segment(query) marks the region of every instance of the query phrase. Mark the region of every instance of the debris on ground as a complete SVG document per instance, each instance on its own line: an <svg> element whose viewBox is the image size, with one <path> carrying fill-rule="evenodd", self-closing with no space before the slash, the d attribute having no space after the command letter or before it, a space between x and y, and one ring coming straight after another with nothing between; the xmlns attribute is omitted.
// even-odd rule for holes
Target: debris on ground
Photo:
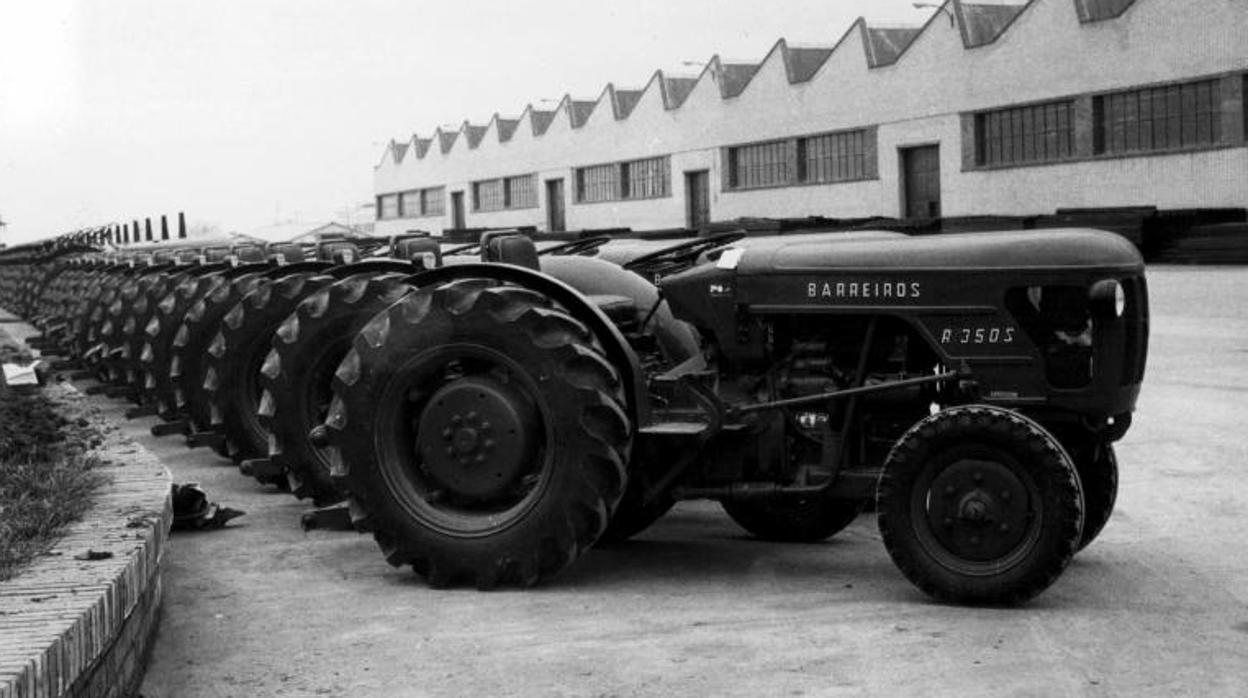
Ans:
<svg viewBox="0 0 1248 698"><path fill-rule="evenodd" d="M172 485L173 515L172 530L213 530L222 528L231 520L245 514L243 511L222 506L208 500L206 492L196 483L176 484Z"/></svg>

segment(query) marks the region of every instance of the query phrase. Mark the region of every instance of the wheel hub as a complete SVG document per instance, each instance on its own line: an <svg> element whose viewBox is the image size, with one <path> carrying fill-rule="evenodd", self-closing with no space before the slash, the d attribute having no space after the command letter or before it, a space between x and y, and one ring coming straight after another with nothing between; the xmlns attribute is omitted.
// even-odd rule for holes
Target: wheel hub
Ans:
<svg viewBox="0 0 1248 698"><path fill-rule="evenodd" d="M454 381L442 387L429 399L417 425L416 446L433 487L454 495L460 500L487 501L502 497L522 485L533 461L532 454L537 421L533 406L520 389L490 376L471 376Z"/></svg>
<svg viewBox="0 0 1248 698"><path fill-rule="evenodd" d="M992 461L964 459L954 462L943 470L932 482L927 509L928 523L935 537L948 551L961 558L979 562L997 559L1008 555L1026 536L1031 514L1025 485L1016 473L1003 464Z"/></svg>

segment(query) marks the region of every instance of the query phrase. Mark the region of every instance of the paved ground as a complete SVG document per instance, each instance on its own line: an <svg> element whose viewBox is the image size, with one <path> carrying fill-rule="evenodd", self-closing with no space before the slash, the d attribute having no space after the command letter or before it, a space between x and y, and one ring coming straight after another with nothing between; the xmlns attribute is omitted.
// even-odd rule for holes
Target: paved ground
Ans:
<svg viewBox="0 0 1248 698"><path fill-rule="evenodd" d="M1078 558L1060 581L1038 600L1020 610L973 610L930 603L895 571L880 543L873 516L865 516L844 534L822 545L778 545L748 541L713 505L685 505L631 545L590 553L572 572L539 589L521 592L432 591L412 574L387 567L370 538L347 533L301 532L296 524L303 507L287 495L267 491L205 452L142 436L149 422L134 423L132 432L169 463L179 481L200 480L215 498L249 512L226 531L176 536L167 556L165 615L143 688L145 696L358 695L1071 695L1248 695L1248 420L1248 269L1152 269L1154 323L1149 371L1134 428L1119 447L1123 479L1118 511L1101 538Z"/></svg>

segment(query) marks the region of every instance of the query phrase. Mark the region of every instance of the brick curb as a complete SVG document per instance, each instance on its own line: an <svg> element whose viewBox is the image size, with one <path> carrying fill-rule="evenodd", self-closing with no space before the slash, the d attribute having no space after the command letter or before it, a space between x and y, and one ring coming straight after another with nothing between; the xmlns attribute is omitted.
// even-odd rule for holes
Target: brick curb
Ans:
<svg viewBox="0 0 1248 698"><path fill-rule="evenodd" d="M95 503L82 520L70 526L52 550L15 578L0 584L0 698L59 696L132 696L141 681L144 655L157 624L162 592L160 565L172 519L171 476L157 458L137 444L122 439L116 429L106 429L103 446L93 451L104 462L98 469L112 480L97 493ZM68 385L49 388L74 401L83 397ZM100 560L81 560L88 551L112 555Z"/></svg>

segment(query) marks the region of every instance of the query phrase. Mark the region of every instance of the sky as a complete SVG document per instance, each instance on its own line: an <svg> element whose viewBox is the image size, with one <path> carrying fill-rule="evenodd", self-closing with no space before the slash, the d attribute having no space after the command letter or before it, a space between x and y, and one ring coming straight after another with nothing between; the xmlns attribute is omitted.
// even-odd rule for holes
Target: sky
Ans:
<svg viewBox="0 0 1248 698"><path fill-rule="evenodd" d="M372 173L387 141L469 121L485 125L494 113L517 117L528 103L549 108L566 94L594 100L608 81L622 87L642 87L655 69L696 75L710 56L759 61L781 36L795 44L832 46L860 15L879 24L921 24L935 11L901 0L547 0L536 2L496 0L285 0L38 0L0 0L0 221L0 243L17 244L86 227L185 211L191 225L243 232L279 222L343 220L349 210L372 199Z"/></svg>

